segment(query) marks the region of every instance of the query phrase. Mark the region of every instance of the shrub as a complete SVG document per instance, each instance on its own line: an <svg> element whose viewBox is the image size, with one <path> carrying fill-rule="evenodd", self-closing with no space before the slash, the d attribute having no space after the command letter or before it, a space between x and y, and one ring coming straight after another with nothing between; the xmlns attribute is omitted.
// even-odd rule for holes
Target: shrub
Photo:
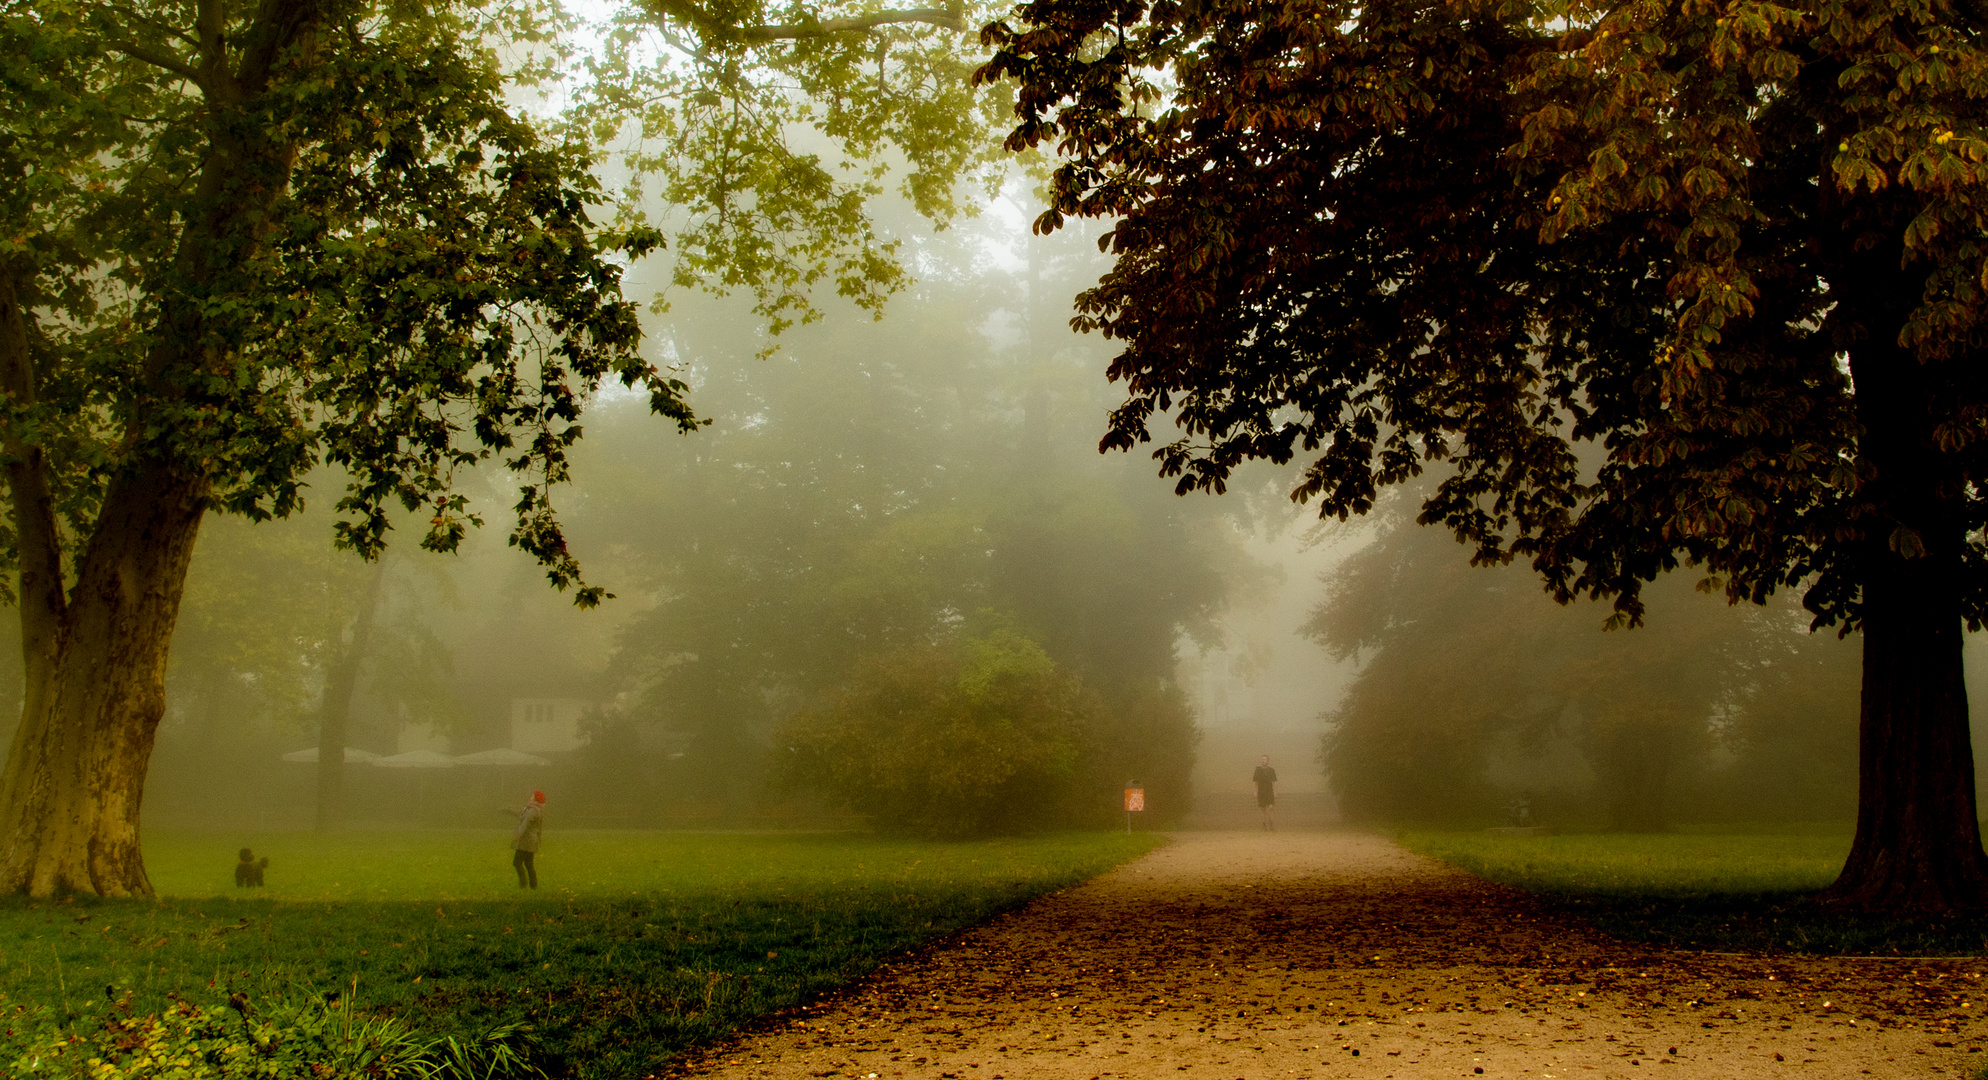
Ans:
<svg viewBox="0 0 1988 1080"><path fill-rule="evenodd" d="M1030 639L1004 629L983 637L899 650L863 661L850 681L795 718L782 733L797 777L886 830L952 836L1011 832L1068 823L1085 732L1099 728L1099 702Z"/></svg>
<svg viewBox="0 0 1988 1080"><path fill-rule="evenodd" d="M1192 770L1201 734L1185 694L1171 681L1118 686L1104 695L1105 707L1088 715L1082 744L1079 789L1070 824L1107 827L1123 824L1122 789L1127 780L1138 779L1146 792L1146 810L1141 820L1142 829L1166 828L1178 823L1192 806Z"/></svg>
<svg viewBox="0 0 1988 1080"><path fill-rule="evenodd" d="M179 998L159 1014L131 1015L128 994L96 1024L62 1024L46 1010L17 1007L8 1018L0 1053L7 1077L61 1080L423 1080L501 1080L543 1076L526 1055L528 1028L507 1024L470 1039L424 1035L400 1020L323 1000L306 1004L272 1003L259 1010L238 994L225 1006L198 1006Z"/></svg>

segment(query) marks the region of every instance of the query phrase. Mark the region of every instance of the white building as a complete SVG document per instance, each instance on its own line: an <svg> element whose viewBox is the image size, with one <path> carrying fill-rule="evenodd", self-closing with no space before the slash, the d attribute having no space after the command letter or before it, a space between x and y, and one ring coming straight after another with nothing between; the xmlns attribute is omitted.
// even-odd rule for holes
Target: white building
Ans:
<svg viewBox="0 0 1988 1080"><path fill-rule="evenodd" d="M588 741L579 724L588 702L574 698L512 698L511 703L511 748L525 753L562 752L578 749Z"/></svg>

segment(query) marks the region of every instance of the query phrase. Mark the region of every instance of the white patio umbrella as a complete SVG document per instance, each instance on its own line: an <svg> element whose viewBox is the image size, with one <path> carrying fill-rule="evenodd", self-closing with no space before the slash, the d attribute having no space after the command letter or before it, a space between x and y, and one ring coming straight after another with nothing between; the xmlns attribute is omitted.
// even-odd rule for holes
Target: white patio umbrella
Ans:
<svg viewBox="0 0 1988 1080"><path fill-rule="evenodd" d="M306 763L316 763L319 759L319 749L314 747L283 754L280 759L285 762ZM360 749L345 746L343 750L343 761L347 764L354 764L375 761L379 755Z"/></svg>
<svg viewBox="0 0 1988 1080"><path fill-rule="evenodd" d="M423 749L384 757L374 758L371 763L375 766L385 768L409 769L452 768L457 764L454 758L436 751Z"/></svg>
<svg viewBox="0 0 1988 1080"><path fill-rule="evenodd" d="M509 748L497 748L480 752L458 756L453 759L456 764L466 766L544 766L550 764L550 760Z"/></svg>

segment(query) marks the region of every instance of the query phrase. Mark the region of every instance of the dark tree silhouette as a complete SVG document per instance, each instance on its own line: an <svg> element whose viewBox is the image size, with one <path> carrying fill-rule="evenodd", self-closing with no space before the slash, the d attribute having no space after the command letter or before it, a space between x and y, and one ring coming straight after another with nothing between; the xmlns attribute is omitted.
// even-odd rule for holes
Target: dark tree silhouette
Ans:
<svg viewBox="0 0 1988 1080"><path fill-rule="evenodd" d="M1079 324L1125 343L1109 372L1128 386L1103 445L1123 449L1148 440L1154 414L1171 411L1184 433L1155 454L1180 489L1221 490L1239 462L1311 457L1295 495L1338 517L1368 510L1378 489L1442 460L1449 470L1419 514L1475 544L1480 561L1529 560L1557 596L1614 596L1618 620L1637 622L1640 584L1681 563L1704 566L1736 602L1799 585L1818 623L1863 629L1861 807L1855 845L1830 897L1859 909L1935 913L1988 904L1988 865L1978 832L1961 658L1962 624L1979 624L1985 583L1980 482L1988 411L1983 345L1985 63L1976 9L1937 3L1643 5L1314 0L1038 0L983 33L999 51L980 76L1020 83L1014 150L1052 142L1064 153L1039 230L1074 216L1114 216L1115 267L1079 301Z"/></svg>

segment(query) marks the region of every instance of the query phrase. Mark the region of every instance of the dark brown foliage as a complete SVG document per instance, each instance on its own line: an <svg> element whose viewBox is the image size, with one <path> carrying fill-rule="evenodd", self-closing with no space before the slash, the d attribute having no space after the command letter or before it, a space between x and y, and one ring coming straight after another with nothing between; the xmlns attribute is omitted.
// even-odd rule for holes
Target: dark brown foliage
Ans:
<svg viewBox="0 0 1988 1080"><path fill-rule="evenodd" d="M1979 842L1960 659L1961 624L1981 622L1983 502L1974 493L1988 431L1982 345L1984 63L1976 17L1941 3L1648 5L1039 0L983 32L998 53L981 75L1020 82L1015 150L1052 141L1066 154L1038 229L1054 229L1066 215L1117 216L1114 269L1080 299L1078 324L1124 342L1110 372L1128 387L1102 445L1122 449L1147 441L1154 414L1171 411L1184 433L1154 455L1181 489L1221 490L1243 460L1309 458L1295 496L1340 517L1370 509L1378 487L1447 464L1419 517L1449 526L1488 563L1527 558L1557 596L1613 596L1621 623L1640 619L1640 585L1680 563L1704 566L1736 601L1799 585L1819 624L1862 627L1866 642L1859 841L1834 893L1860 909L1939 911L1988 903L1988 865Z"/></svg>

